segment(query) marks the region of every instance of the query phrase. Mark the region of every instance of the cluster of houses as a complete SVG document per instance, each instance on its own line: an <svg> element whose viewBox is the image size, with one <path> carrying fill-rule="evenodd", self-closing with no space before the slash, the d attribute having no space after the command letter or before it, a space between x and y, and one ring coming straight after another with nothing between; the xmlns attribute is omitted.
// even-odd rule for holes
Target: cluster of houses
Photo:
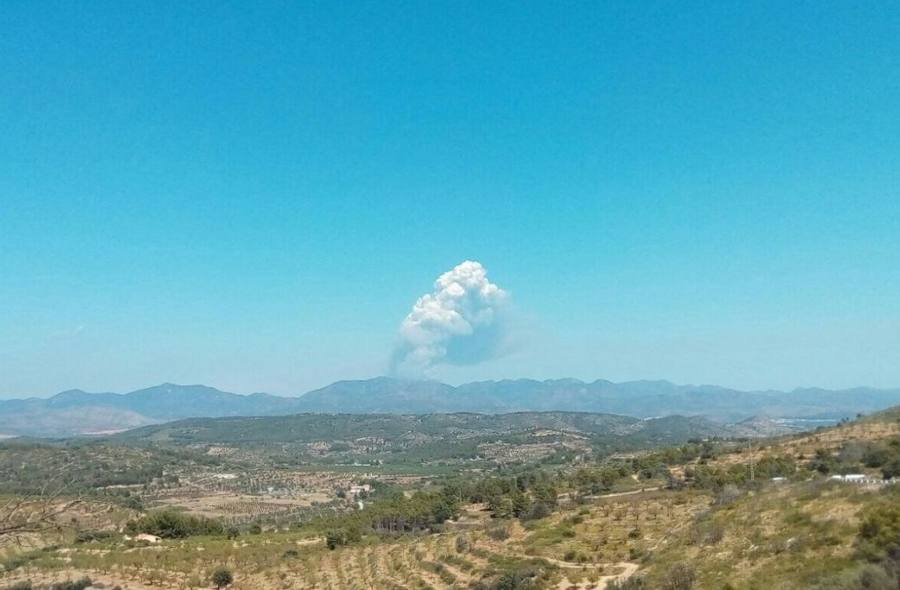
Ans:
<svg viewBox="0 0 900 590"><path fill-rule="evenodd" d="M852 483L860 485L891 485L896 483L896 479L883 479L864 474L847 474L845 475L832 475L829 479L833 481L840 481L846 483Z"/></svg>
<svg viewBox="0 0 900 590"><path fill-rule="evenodd" d="M898 482L897 478L884 479L864 474L847 474L845 475L833 475L829 477L829 481L837 481L845 483L851 483L859 485L892 485ZM772 477L770 481L777 483L787 482L787 478L783 477Z"/></svg>

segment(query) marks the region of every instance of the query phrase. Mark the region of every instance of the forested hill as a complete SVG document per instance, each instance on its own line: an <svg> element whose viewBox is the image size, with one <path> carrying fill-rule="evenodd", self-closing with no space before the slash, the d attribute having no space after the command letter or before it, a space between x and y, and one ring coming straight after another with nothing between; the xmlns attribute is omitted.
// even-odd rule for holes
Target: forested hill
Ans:
<svg viewBox="0 0 900 590"><path fill-rule="evenodd" d="M588 439L625 440L642 443L665 444L694 438L744 436L752 433L739 425L725 426L701 417L670 416L662 418L642 419L610 414L557 412L523 412L492 415L468 413L413 415L389 414L300 414L287 416L202 419L191 419L139 428L115 435L110 439L119 441L189 444L250 444L307 443L319 441L406 441L412 444L442 440L456 441L479 438L495 438L500 441L516 438L517 442L565 437Z"/></svg>

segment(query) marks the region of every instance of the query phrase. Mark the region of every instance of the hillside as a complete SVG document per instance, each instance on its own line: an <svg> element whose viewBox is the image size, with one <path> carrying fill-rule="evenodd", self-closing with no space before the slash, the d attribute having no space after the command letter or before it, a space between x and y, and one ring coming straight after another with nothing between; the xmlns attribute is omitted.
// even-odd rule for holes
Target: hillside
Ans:
<svg viewBox="0 0 900 590"><path fill-rule="evenodd" d="M641 381L618 383L600 380L588 383L573 379L538 381L525 379L468 383L456 387L433 381L411 381L383 377L357 381L341 381L298 397L282 397L261 393L240 395L205 386L165 384L124 394L66 391L47 399L0 400L0 435L58 437L124 430L133 427L195 417L272 416L300 413L386 413L417 414L470 412L483 413L539 412L592 412L647 418L671 415L704 416L727 424L763 415L777 425L777 419L819 419L832 420L873 412L900 402L900 390L855 389L839 391L806 389L789 392L746 392L711 386L676 385L665 381Z"/></svg>
<svg viewBox="0 0 900 590"><path fill-rule="evenodd" d="M495 436L519 434L546 430L586 435L623 436L634 432L656 431L656 426L662 423L676 422L680 425L687 423L689 419L642 420L616 415L553 412L543 413L522 413L496 415L467 413L414 415L394 414L302 414L280 417L229 418L219 419L193 419L137 429L114 436L119 440L139 440L217 443L240 442L304 442L353 438L375 437L393 440L412 435L421 438L469 438L475 436ZM689 421L698 425L697 432L703 434L726 432L722 427L702 419Z"/></svg>
<svg viewBox="0 0 900 590"><path fill-rule="evenodd" d="M95 583L132 590L159 588L207 588L214 569L224 563L234 575L233 590L374 588L388 590L413 588L491 590L790 590L891 590L898 587L900 568L896 544L900 534L900 412L900 407L819 431L762 440L748 447L745 441L711 441L659 446L632 453L599 454L587 462L561 456L555 463L464 467L440 476L393 475L383 466L369 466L357 475L340 471L243 466L208 456L202 448L224 450L212 440L246 450L261 441L282 446L293 436L310 441L322 436L389 435L424 437L468 436L484 431L502 439L525 431L583 436L675 429L698 419L643 420L606 415L551 413L547 414L399 416L311 416L325 421L316 426L304 417L196 420L145 429L75 446L22 446L1 465L6 480L23 473L22 458L40 458L40 464L86 463L90 475L82 485L102 486L43 540L35 539L30 546L0 546L0 587L51 588L51 584L90 577ZM295 421L293 433L263 427L271 421ZM867 481L855 483L831 477L841 473L862 473ZM180 439L192 451L175 453L162 448ZM129 439L150 437L156 444L135 448ZM140 542L131 536L139 532L162 537ZM103 465L117 465L118 471L105 475ZM18 486L40 481L20 478Z"/></svg>
<svg viewBox="0 0 900 590"><path fill-rule="evenodd" d="M111 443L147 444L196 449L218 448L257 461L274 461L284 464L329 464L352 463L388 465L418 464L422 466L459 465L474 461L492 464L549 459L559 454L580 455L647 448L662 444L674 444L697 438L738 436L746 434L746 429L723 426L701 417L672 416L645 420L619 415L561 412L478 414L469 413L410 415L388 414L303 414L274 417L192 419L134 429L108 438Z"/></svg>

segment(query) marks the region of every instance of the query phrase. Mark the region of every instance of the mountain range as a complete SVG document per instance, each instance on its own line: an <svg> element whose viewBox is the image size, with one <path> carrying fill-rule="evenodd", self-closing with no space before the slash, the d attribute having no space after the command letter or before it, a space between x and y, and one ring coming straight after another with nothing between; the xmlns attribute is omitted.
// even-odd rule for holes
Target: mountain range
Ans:
<svg viewBox="0 0 900 590"><path fill-rule="evenodd" d="M0 400L0 435L53 437L105 433L187 418L245 416L272 416L305 413L366 413L419 414L470 412L490 414L551 411L611 413L640 418L674 415L703 416L722 422L736 422L760 415L772 419L839 419L900 404L900 389L883 390L868 388L837 390L811 388L789 391L742 391L716 386L677 385L666 381L638 381L619 383L603 380L584 382L576 379L483 381L453 386L434 381L418 381L380 377L366 380L340 381L295 398L259 393L244 395L226 392L203 385L179 385L168 383L127 393L90 393L79 390L64 391L50 398Z"/></svg>

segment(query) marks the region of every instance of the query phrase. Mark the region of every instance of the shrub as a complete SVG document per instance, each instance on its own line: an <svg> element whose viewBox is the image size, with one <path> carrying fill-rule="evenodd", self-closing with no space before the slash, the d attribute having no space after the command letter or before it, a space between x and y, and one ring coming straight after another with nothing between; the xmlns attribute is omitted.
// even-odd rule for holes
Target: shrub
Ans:
<svg viewBox="0 0 900 590"><path fill-rule="evenodd" d="M219 535L223 533L223 527L219 522L207 518L188 515L169 510L151 513L128 523L126 529L130 534L143 533L152 534L164 538L184 538L197 535Z"/></svg>
<svg viewBox="0 0 900 590"><path fill-rule="evenodd" d="M504 522L502 523L498 523L493 525L487 529L487 534L492 540L501 541L508 539L510 535L509 525Z"/></svg>
<svg viewBox="0 0 900 590"><path fill-rule="evenodd" d="M545 503L532 503L527 512L520 517L524 520L537 520L549 516L552 512L552 507Z"/></svg>
<svg viewBox="0 0 900 590"><path fill-rule="evenodd" d="M325 537L327 549L333 550L340 546L347 545L361 540L361 534L358 528L350 527L351 528L332 529L326 532Z"/></svg>
<svg viewBox="0 0 900 590"><path fill-rule="evenodd" d="M83 590L91 586L92 582L90 578L85 577L75 581L69 581L57 583L50 586L50 590Z"/></svg>
<svg viewBox="0 0 900 590"><path fill-rule="evenodd" d="M894 478L900 478L900 457L891 460L882 467L882 474L884 479L886 480Z"/></svg>
<svg viewBox="0 0 900 590"><path fill-rule="evenodd" d="M540 572L534 568L523 568L523 569L503 574L496 582L490 586L490 590L521 590L535 587L535 581L538 577Z"/></svg>
<svg viewBox="0 0 900 590"><path fill-rule="evenodd" d="M703 543L709 545L714 545L719 543L723 539L725 534L725 530L722 526L718 525L712 525L705 535L703 539Z"/></svg>
<svg viewBox="0 0 900 590"><path fill-rule="evenodd" d="M690 590L693 588L696 576L694 570L689 566L685 564L677 564L668 571L665 579L661 587L664 590Z"/></svg>
<svg viewBox="0 0 900 590"><path fill-rule="evenodd" d="M334 550L339 546L345 544L345 540L343 534L342 536L342 531L336 530L327 531L325 537L326 543L326 547L330 550Z"/></svg>
<svg viewBox="0 0 900 590"><path fill-rule="evenodd" d="M456 537L455 544L455 548L458 553L467 553L470 547L469 541L465 537L460 535Z"/></svg>
<svg viewBox="0 0 900 590"><path fill-rule="evenodd" d="M718 506L726 506L731 504L738 500L742 494L741 490L736 486L732 484L726 484L717 495L715 499L715 504Z"/></svg>
<svg viewBox="0 0 900 590"><path fill-rule="evenodd" d="M230 570L223 568L218 568L213 573L211 577L212 582L218 590L229 585L233 582L233 576Z"/></svg>
<svg viewBox="0 0 900 590"><path fill-rule="evenodd" d="M881 559L894 547L899 544L900 536L900 503L891 497L887 502L882 502L872 506L865 512L858 535L862 551L873 559Z"/></svg>
<svg viewBox="0 0 900 590"><path fill-rule="evenodd" d="M108 531L78 531L74 540L75 543L84 543L109 539L113 537L113 533Z"/></svg>
<svg viewBox="0 0 900 590"><path fill-rule="evenodd" d="M872 468L876 468L880 467L889 461L891 457L890 453L887 448L881 447L882 446L869 445L863 454L862 461L866 467Z"/></svg>
<svg viewBox="0 0 900 590"><path fill-rule="evenodd" d="M898 580L882 568L872 565L867 565L860 571L858 580L861 588L868 590L886 590L894 588L898 588Z"/></svg>
<svg viewBox="0 0 900 590"><path fill-rule="evenodd" d="M898 588L898 579L883 568L873 564L868 564L863 567L839 574L822 581L816 586L814 590L893 590Z"/></svg>

